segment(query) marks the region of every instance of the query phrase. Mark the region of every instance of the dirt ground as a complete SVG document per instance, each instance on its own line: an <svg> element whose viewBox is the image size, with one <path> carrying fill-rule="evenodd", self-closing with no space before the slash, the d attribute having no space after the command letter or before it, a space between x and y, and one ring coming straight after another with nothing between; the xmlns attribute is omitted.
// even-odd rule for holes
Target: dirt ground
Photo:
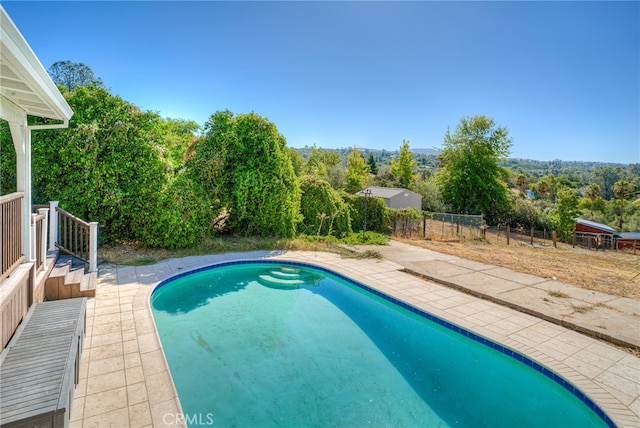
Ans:
<svg viewBox="0 0 640 428"><path fill-rule="evenodd" d="M501 244L478 240L450 241L396 238L397 240L458 257L512 269L516 271L548 278L552 278L587 289L640 300L640 250L635 256L632 252L616 251L595 251L558 243L557 248L552 246L535 246L519 243Z"/></svg>

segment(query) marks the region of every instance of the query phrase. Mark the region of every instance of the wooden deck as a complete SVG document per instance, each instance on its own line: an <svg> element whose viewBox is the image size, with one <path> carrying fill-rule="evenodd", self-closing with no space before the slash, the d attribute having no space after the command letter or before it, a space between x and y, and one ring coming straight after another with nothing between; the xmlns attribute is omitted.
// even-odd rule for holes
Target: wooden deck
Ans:
<svg viewBox="0 0 640 428"><path fill-rule="evenodd" d="M32 427L37 425L55 427L68 426L74 390L79 380L79 367L85 331L86 309L86 297L48 302L33 305L11 340L0 356L0 423L2 427Z"/></svg>

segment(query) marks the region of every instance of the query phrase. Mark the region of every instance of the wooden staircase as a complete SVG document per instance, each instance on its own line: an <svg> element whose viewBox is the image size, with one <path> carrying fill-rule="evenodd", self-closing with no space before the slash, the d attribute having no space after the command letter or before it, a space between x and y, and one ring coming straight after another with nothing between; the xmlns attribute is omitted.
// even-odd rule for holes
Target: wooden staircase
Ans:
<svg viewBox="0 0 640 428"><path fill-rule="evenodd" d="M97 281L97 272L88 272L85 264L72 257L64 256L60 256L45 283L45 300L58 300L81 297L95 297Z"/></svg>

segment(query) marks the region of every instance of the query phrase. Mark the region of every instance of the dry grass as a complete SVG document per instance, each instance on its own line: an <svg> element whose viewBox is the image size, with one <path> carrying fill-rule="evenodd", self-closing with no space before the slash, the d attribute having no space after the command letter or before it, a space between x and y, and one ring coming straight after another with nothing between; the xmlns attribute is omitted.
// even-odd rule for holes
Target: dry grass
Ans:
<svg viewBox="0 0 640 428"><path fill-rule="evenodd" d="M557 248L550 246L534 246L518 243L509 245L480 240L444 241L396 238L400 241L421 247L475 261L508 268L513 270L546 278L552 278L587 289L624 297L640 300L640 256L624 251L595 251L558 243Z"/></svg>
<svg viewBox="0 0 640 428"><path fill-rule="evenodd" d="M285 239L250 237L226 237L222 238L206 239L193 248L175 250L142 248L135 243L121 243L117 245L103 246L98 251L100 262L118 265L138 266L152 264L168 258L197 255L262 250L315 251L323 251L336 253L346 258L382 258L381 254L373 250L358 251L334 239L318 239L314 237L301 237L294 239ZM366 242L359 242L351 238L354 244L366 244L368 240L378 244L386 242L387 238L382 239L381 235L369 234L361 238ZM358 234L355 238L359 238L363 235Z"/></svg>

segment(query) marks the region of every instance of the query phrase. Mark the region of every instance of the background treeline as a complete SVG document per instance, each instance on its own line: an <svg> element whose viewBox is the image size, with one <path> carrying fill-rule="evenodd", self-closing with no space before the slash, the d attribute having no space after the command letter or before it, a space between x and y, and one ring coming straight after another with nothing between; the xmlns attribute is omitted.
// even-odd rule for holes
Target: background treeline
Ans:
<svg viewBox="0 0 640 428"><path fill-rule="evenodd" d="M333 150L316 147L288 148L285 138L269 120L254 113L238 114L228 111L215 112L202 127L190 120L163 118L153 111L144 111L110 92L86 65L61 61L49 69L74 113L67 129L33 131L33 172L34 204L59 199L63 208L88 221L99 221L101 242L112 243L128 241L151 247L176 248L192 246L209 236L226 235L292 237L298 235L345 237L362 229L367 208L367 231L388 232L390 213L381 200L366 200L353 194L369 186L405 187L423 195L423 211L484 214L489 224L554 229L567 238L577 216L602 222L626 231L637 231L640 225L640 204L637 191L640 186L640 164L620 165L596 163L507 159L511 142L507 130L486 116L464 117L453 132L445 132L442 151L411 150L409 141L402 141L396 151L353 148ZM0 194L15 192L15 153L7 123L0 122ZM42 119L30 118L32 124Z"/></svg>

